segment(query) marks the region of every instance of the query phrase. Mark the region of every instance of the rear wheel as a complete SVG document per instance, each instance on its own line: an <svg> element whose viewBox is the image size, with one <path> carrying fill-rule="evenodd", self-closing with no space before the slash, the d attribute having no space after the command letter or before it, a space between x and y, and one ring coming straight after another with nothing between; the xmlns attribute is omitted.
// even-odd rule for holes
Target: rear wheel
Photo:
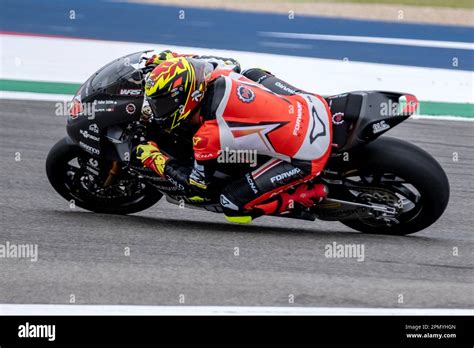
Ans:
<svg viewBox="0 0 474 348"><path fill-rule="evenodd" d="M124 172L120 172L111 185L104 189L104 181L103 168L105 164L84 152L81 148L74 144L66 137L55 144L48 154L46 165L47 176L52 186L62 197L80 207L98 213L123 214L130 214L144 210L152 206L159 201L162 196L156 189L137 177L133 177Z"/></svg>
<svg viewBox="0 0 474 348"><path fill-rule="evenodd" d="M367 145L356 154L356 160L351 162L356 164L353 169L348 169L344 174L345 185L357 188L349 191L354 197L355 201L362 203L379 204L391 207L397 211L396 216L391 218L378 215L369 218L340 221L345 225L361 232L382 234L403 235L414 233L424 229L433 224L443 213L448 203L449 197L449 184L446 174L436 160L426 152L414 145L398 139L386 137L382 137L374 142ZM357 189L358 186L366 189Z"/></svg>

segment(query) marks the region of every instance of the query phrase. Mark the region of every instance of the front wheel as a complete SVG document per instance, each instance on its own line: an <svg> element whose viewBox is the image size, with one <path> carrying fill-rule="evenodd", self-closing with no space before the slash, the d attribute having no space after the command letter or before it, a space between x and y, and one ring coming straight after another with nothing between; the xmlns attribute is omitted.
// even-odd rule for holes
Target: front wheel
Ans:
<svg viewBox="0 0 474 348"><path fill-rule="evenodd" d="M402 140L388 137L382 137L367 145L355 154L356 160L352 161L353 167L345 172L344 177L345 183L353 187L366 187L366 190L359 190L355 189L351 191L360 203L372 203L392 206L397 209L397 217L390 219L386 219L378 217L365 218L340 221L345 225L361 232L368 233L399 235L411 234L422 230L433 224L443 213L449 201L449 181L444 171L432 156L418 147Z"/></svg>
<svg viewBox="0 0 474 348"><path fill-rule="evenodd" d="M46 170L49 181L55 190L65 199L84 209L99 213L120 214L130 214L144 210L152 206L160 200L162 194L149 184L138 178L129 175L125 172L121 172L111 185L105 188L103 184L107 170L103 169L106 165L83 151L80 147L73 143L69 138L65 137L54 145L48 154L46 164Z"/></svg>

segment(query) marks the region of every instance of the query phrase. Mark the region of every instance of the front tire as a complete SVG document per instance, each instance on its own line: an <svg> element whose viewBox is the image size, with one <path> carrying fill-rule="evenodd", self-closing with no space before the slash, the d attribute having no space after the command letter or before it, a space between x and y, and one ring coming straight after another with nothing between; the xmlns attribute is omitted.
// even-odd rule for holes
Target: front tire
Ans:
<svg viewBox="0 0 474 348"><path fill-rule="evenodd" d="M83 173L82 168L75 168L69 163L75 160L91 157L75 144L67 137L65 137L56 143L51 149L48 154L46 162L46 170L49 181L55 190L64 198L69 201L74 201L74 204L84 209L98 213L117 214L130 214L145 210L158 202L163 195L153 187L146 183L140 182L136 184L143 186L139 195L128 197L124 195L115 199L103 199L86 191L81 183L80 175L87 176Z"/></svg>
<svg viewBox="0 0 474 348"><path fill-rule="evenodd" d="M382 137L368 144L356 152L355 156L356 170L362 173L367 172L378 174L391 173L400 177L413 186L419 193L420 198L417 210L407 221L389 226L382 224L378 225L369 220L360 219L340 221L345 225L361 232L368 233L398 235L406 235L420 231L430 226L442 215L446 208L449 200L450 191L448 178L438 162L428 153L415 145L399 139L387 137Z"/></svg>

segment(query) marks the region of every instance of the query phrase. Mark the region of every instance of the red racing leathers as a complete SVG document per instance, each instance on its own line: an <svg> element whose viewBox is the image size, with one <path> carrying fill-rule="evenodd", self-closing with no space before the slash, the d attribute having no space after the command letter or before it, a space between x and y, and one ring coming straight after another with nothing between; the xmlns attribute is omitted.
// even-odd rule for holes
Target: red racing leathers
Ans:
<svg viewBox="0 0 474 348"><path fill-rule="evenodd" d="M206 163L214 161L224 152L235 151L255 151L260 155L267 155L271 159L224 189L221 196L221 204L227 214L237 214L259 208L263 214L272 214L285 211L293 200L299 202L312 195L324 195L324 192L308 192L309 188L298 191L296 195L277 195L282 191L315 177L322 171L330 154L332 138L331 113L325 100L319 95L302 92L298 93L292 86L288 87L283 86L282 94L278 94L259 83L253 81L231 70L215 69L201 109L202 125L195 134L193 140L196 165L191 175L191 182L197 183L207 181ZM260 81L268 77L278 81L277 86L281 87L286 83L261 70Z"/></svg>

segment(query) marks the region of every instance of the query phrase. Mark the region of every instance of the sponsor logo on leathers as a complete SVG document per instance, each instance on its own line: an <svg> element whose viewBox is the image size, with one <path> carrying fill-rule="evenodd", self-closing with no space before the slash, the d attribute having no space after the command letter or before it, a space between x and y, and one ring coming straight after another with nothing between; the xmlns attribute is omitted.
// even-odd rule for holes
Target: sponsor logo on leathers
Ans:
<svg viewBox="0 0 474 348"><path fill-rule="evenodd" d="M298 168L294 168L289 171L281 174L275 175L275 176L270 178L270 181L273 183L277 182L281 182L282 180L290 178L295 175L301 172L302 171Z"/></svg>
<svg viewBox="0 0 474 348"><path fill-rule="evenodd" d="M295 126L293 130L293 134L294 136L298 136L301 127L302 117L303 105L299 102L297 102L297 116Z"/></svg>
<svg viewBox="0 0 474 348"><path fill-rule="evenodd" d="M248 183L253 192L256 194L258 193L258 190L255 181L254 181L249 173L248 172L245 176Z"/></svg>
<svg viewBox="0 0 474 348"><path fill-rule="evenodd" d="M237 95L239 99L240 100L245 103L249 103L253 101L255 98L255 92L250 88L244 85L239 85L237 88Z"/></svg>
<svg viewBox="0 0 474 348"><path fill-rule="evenodd" d="M215 157L215 155L211 153L195 153L195 159L198 160L206 160L211 159Z"/></svg>
<svg viewBox="0 0 474 348"><path fill-rule="evenodd" d="M296 91L293 89L292 89L278 81L274 85L278 87L286 92L290 93L291 94L296 94Z"/></svg>

